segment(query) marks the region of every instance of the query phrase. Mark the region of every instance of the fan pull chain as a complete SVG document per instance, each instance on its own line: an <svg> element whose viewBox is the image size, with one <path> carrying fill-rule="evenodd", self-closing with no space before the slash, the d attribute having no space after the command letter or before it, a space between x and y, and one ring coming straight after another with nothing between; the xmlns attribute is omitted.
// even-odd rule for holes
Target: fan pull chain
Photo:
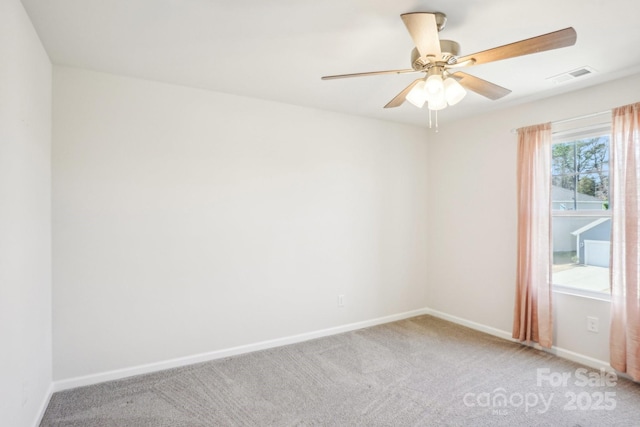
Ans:
<svg viewBox="0 0 640 427"><path fill-rule="evenodd" d="M438 133L438 110L435 110L435 132ZM432 129L432 111L434 110L429 109L429 129Z"/></svg>

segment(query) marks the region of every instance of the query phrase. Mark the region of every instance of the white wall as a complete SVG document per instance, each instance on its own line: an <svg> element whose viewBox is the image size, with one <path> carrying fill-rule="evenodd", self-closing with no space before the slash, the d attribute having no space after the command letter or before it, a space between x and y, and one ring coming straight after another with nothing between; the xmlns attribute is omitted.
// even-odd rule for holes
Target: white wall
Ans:
<svg viewBox="0 0 640 427"><path fill-rule="evenodd" d="M54 378L59 381L308 332L426 307L427 146L425 129L258 100L68 68L54 67L53 193L54 279ZM337 294L346 295L346 308L337 308Z"/></svg>
<svg viewBox="0 0 640 427"><path fill-rule="evenodd" d="M440 132L429 134L429 198L432 203L429 208L428 249L428 286L429 308L510 333L512 328L515 282L516 248L516 136L510 130L523 126L569 118L602 111L640 101L640 74L595 87L482 115L441 126ZM568 295L554 296L555 330L555 346L600 360L608 361L608 337L609 303ZM586 330L586 315L600 317L600 333L595 334Z"/></svg>
<svg viewBox="0 0 640 427"><path fill-rule="evenodd" d="M37 421L48 398L52 379L51 352L51 172L50 164L51 142L51 64L19 0L3 0L0 5L0 423L4 426L33 426Z"/></svg>

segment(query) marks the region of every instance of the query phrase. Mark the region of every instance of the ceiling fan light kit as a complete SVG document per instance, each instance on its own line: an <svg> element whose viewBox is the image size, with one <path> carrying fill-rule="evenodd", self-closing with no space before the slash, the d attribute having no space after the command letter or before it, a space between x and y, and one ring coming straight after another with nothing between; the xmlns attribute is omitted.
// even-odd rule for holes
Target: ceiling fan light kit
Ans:
<svg viewBox="0 0 640 427"><path fill-rule="evenodd" d="M446 15L440 12L414 12L400 15L415 45L411 52L411 69L404 69L324 76L323 80L386 74L423 73L427 75L414 81L383 107L392 108L402 105L405 100L419 108L427 104L429 111L437 111L457 104L465 97L467 89L493 100L499 99L509 94L510 90L458 70L462 68L560 48L575 45L577 36L572 26L561 30L479 52L471 55L459 56L460 46L457 42L449 40L440 40L438 34L446 25Z"/></svg>
<svg viewBox="0 0 640 427"><path fill-rule="evenodd" d="M466 91L455 78L449 77L444 82L444 86L446 98L448 105L452 106L460 102L466 95Z"/></svg>
<svg viewBox="0 0 640 427"><path fill-rule="evenodd" d="M427 77L418 81L412 88L406 96L406 100L418 108L422 108L428 102L428 110L440 110L458 103L466 96L466 91L455 78L451 77L443 78L443 71L437 67L431 67L427 73Z"/></svg>
<svg viewBox="0 0 640 427"><path fill-rule="evenodd" d="M434 96L444 91L444 87L441 70L438 70L437 67L432 67L427 74L427 78L425 84L425 88L429 96Z"/></svg>
<svg viewBox="0 0 640 427"><path fill-rule="evenodd" d="M419 108L423 107L427 100L427 92L425 89L425 80L421 79L409 92L406 96L406 100L415 106Z"/></svg>

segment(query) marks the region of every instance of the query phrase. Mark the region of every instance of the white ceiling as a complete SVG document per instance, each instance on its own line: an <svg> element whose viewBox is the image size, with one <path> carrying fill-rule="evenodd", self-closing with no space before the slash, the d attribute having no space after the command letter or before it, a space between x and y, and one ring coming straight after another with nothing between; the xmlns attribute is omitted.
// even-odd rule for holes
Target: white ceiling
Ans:
<svg viewBox="0 0 640 427"><path fill-rule="evenodd" d="M323 75L410 68L409 57L413 45L399 14L417 11L441 11L448 15L448 22L440 37L457 41L464 55L572 26L578 33L576 46L467 68L467 72L512 90L511 94L495 102L471 93L459 104L440 112L439 121L446 122L492 109L504 108L523 102L577 89L640 72L640 1L633 0L299 0L22 0L53 63L172 83L423 126L427 126L427 112L407 103L395 109L382 109L384 105L415 78L416 74L388 75L327 81L319 80ZM599 73L562 84L553 84L545 78L588 65Z"/></svg>

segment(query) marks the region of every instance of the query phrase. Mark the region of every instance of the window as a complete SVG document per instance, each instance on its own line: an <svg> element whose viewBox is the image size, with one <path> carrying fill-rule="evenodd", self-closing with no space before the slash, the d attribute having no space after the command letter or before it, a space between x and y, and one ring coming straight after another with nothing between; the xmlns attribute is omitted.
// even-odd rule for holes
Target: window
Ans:
<svg viewBox="0 0 640 427"><path fill-rule="evenodd" d="M610 123L602 123L595 125L572 127L554 131L552 150L551 174L552 244L552 283L556 289L597 296L607 295L610 291L609 280L609 263L611 224L609 189L609 157Z"/></svg>

